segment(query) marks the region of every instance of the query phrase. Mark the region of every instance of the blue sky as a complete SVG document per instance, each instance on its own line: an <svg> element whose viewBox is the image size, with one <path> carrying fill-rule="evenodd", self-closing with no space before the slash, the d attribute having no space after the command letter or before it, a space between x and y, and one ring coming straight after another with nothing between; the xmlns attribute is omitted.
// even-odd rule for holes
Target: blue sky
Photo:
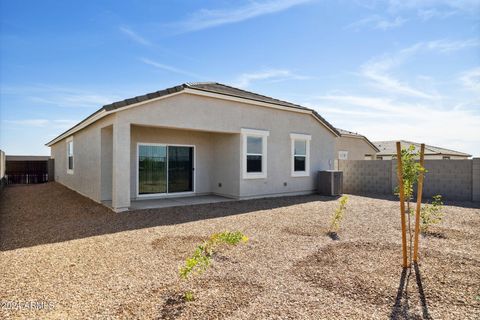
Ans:
<svg viewBox="0 0 480 320"><path fill-rule="evenodd" d="M217 81L314 108L335 126L367 135L372 140L406 139L463 151L480 157L480 1L453 0L449 1L322 1L318 0L196 1L2 1L0 9L1 20L0 39L0 148L10 154L50 154L44 144L105 104L186 82Z"/></svg>

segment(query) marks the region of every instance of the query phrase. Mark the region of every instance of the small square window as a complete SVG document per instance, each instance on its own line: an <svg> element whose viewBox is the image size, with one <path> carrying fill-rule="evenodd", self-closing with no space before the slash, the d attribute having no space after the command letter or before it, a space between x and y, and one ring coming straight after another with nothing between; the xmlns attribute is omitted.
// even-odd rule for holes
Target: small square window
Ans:
<svg viewBox="0 0 480 320"><path fill-rule="evenodd" d="M339 151L338 154L338 159L343 160L347 160L348 158L348 151Z"/></svg>

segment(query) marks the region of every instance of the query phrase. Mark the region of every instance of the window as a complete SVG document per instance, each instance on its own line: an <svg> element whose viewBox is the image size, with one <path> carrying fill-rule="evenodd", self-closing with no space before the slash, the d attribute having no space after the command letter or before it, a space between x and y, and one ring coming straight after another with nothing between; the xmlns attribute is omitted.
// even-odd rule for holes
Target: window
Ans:
<svg viewBox="0 0 480 320"><path fill-rule="evenodd" d="M341 160L347 160L348 158L348 151L339 151L338 154L338 159Z"/></svg>
<svg viewBox="0 0 480 320"><path fill-rule="evenodd" d="M372 160L373 158L371 154L365 154L364 156L364 160Z"/></svg>
<svg viewBox="0 0 480 320"><path fill-rule="evenodd" d="M268 131L248 129L241 129L243 145L243 150L242 154L243 162L243 178L245 179L266 178L267 174L267 138L269 134Z"/></svg>
<svg viewBox="0 0 480 320"><path fill-rule="evenodd" d="M138 159L137 160L137 196L163 194L194 192L194 146L138 143L137 148Z"/></svg>
<svg viewBox="0 0 480 320"><path fill-rule="evenodd" d="M73 137L71 137L67 139L67 173L72 174L73 174L74 164L73 144Z"/></svg>
<svg viewBox="0 0 480 320"><path fill-rule="evenodd" d="M256 172L262 172L262 142L263 138L259 137L247 136L247 173Z"/></svg>
<svg viewBox="0 0 480 320"><path fill-rule="evenodd" d="M292 159L291 161L292 165L292 176L309 176L310 172L310 144L311 136L303 134L291 134L290 137L291 137Z"/></svg>
<svg viewBox="0 0 480 320"><path fill-rule="evenodd" d="M445 160L450 160L450 156L443 156L442 159Z"/></svg>

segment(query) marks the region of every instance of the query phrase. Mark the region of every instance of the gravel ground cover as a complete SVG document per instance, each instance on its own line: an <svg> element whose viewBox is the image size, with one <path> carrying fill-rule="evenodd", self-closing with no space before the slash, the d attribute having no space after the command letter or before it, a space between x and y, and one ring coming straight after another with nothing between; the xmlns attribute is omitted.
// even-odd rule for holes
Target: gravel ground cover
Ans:
<svg viewBox="0 0 480 320"><path fill-rule="evenodd" d="M344 221L336 241L326 235L331 214L338 204L337 199L314 195L253 200L138 211L118 214L56 183L49 184L7 187L0 194L0 268L2 275L0 286L0 318L49 319L86 318L109 319L233 319L472 319L480 319L480 207L472 202L446 204L444 223L433 228L431 234L421 239L420 265L402 273L398 202L393 198L350 196ZM227 230L239 230L249 236L249 243L222 249L215 257L211 268L204 274L186 281L178 279L178 269L194 248L211 234ZM185 302L181 295L187 290L194 290L195 301Z"/></svg>

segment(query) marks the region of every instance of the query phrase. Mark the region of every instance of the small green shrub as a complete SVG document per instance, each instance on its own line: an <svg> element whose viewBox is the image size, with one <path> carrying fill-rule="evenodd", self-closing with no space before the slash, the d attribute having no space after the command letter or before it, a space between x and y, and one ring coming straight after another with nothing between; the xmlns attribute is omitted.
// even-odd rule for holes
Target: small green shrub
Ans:
<svg viewBox="0 0 480 320"><path fill-rule="evenodd" d="M420 165L421 164L415 160L419 157L419 153L415 152L415 148L412 144L408 149L401 149L401 157L402 165L403 169L402 176L404 187L404 193L406 202L409 204L413 197L414 188L418 181L419 175L426 172L425 168ZM395 189L395 195L399 195L399 185Z"/></svg>
<svg viewBox="0 0 480 320"><path fill-rule="evenodd" d="M199 274L205 271L211 263L212 257L216 249L220 246L225 244L232 245L236 245L241 242L247 242L249 238L239 231L233 232L226 231L221 233L216 233L210 236L208 240L197 246L192 256L186 259L185 264L179 270L179 276L183 279L187 279L192 274Z"/></svg>
<svg viewBox="0 0 480 320"><path fill-rule="evenodd" d="M192 256L186 259L185 263L179 270L179 275L181 279L188 279L190 276L203 273L211 264L213 255L218 248L222 245L236 245L240 243L248 242L248 237L239 231L232 232L226 231L225 232L217 233L211 235L208 240L197 246ZM195 300L194 292L190 290L184 293L184 301L189 302Z"/></svg>
<svg viewBox="0 0 480 320"><path fill-rule="evenodd" d="M245 236L242 232L238 231L234 232L225 232L213 234L210 238L211 243L223 243L231 245L236 245L241 242L247 242L249 238Z"/></svg>
<svg viewBox="0 0 480 320"><path fill-rule="evenodd" d="M420 229L422 233L428 233L430 226L441 222L444 216L444 212L442 211L443 207L442 197L441 195L433 196L433 200L432 200L431 204L427 204L421 209L420 214Z"/></svg>
<svg viewBox="0 0 480 320"><path fill-rule="evenodd" d="M208 250L205 243L197 246L192 256L186 259L184 266L180 268L179 273L180 277L184 279L188 278L191 273L202 273L207 269L211 262L211 257L212 253L207 251Z"/></svg>
<svg viewBox="0 0 480 320"><path fill-rule="evenodd" d="M342 196L340 199L340 203L338 208L336 209L331 218L331 223L329 231L332 233L335 233L339 231L341 221L343 220L346 208L346 205L348 201L348 196Z"/></svg>
<svg viewBox="0 0 480 320"><path fill-rule="evenodd" d="M184 300L188 302L194 301L195 299L195 297L193 291L186 291L184 294Z"/></svg>

